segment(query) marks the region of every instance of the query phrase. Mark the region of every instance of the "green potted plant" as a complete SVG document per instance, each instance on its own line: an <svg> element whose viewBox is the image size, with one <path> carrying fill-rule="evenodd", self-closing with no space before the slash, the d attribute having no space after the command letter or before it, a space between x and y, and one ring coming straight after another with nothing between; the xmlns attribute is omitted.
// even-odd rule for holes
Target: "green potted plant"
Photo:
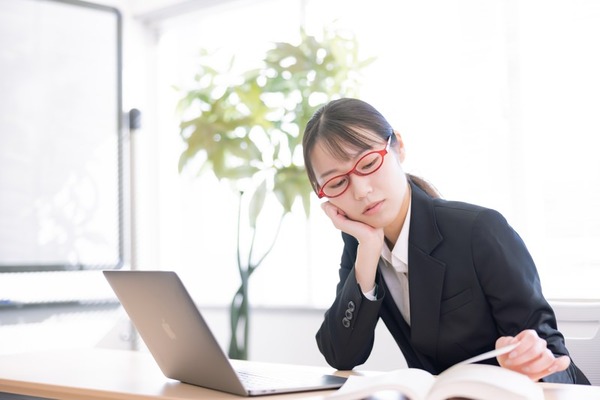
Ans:
<svg viewBox="0 0 600 400"><path fill-rule="evenodd" d="M236 61L233 56L228 70L220 71L210 66L210 56L205 50L201 52L200 64L192 84L183 90L179 106L181 114L180 134L186 146L180 157L179 171L195 166L198 174L209 170L220 180L228 180L239 195L237 238L237 265L241 281L231 303L231 337L228 354L231 358L248 359L249 312L248 291L250 277L270 252L276 241L277 233L273 235L271 245L261 254L256 254L255 244L261 212L279 212L278 232L285 217L297 200L301 201L307 217L309 216L312 189L306 176L302 158L301 131L318 106L336 97L357 95L361 70L373 60L359 60L357 41L353 35L326 29L320 40L301 31L299 44L280 42L266 52L260 67L232 77L231 68ZM276 196L281 210L263 208L267 196ZM250 243L242 243L241 234L244 229L250 232Z"/></svg>

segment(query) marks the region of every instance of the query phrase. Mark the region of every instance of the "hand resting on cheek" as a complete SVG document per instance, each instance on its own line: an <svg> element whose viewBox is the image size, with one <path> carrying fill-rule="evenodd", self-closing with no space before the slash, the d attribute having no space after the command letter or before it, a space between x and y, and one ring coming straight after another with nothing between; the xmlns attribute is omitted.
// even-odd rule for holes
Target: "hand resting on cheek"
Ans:
<svg viewBox="0 0 600 400"><path fill-rule="evenodd" d="M354 220L349 217L344 210L343 210L328 201L321 204L321 207L325 213L330 219L336 228L356 238L361 243L373 241L377 243L383 243L384 237L383 228L375 228L363 222Z"/></svg>

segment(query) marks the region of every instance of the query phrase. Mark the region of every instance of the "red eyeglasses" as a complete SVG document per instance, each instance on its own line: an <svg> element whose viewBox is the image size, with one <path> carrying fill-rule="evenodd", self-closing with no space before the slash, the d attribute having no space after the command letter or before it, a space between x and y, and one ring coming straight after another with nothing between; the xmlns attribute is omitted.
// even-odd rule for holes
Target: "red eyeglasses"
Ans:
<svg viewBox="0 0 600 400"><path fill-rule="evenodd" d="M318 198L334 198L342 195L348 188L350 184L350 174L355 174L361 176L366 176L375 173L383 165L384 157L388 152L389 147L391 143L392 136L390 136L387 141L385 148L381 150L368 152L359 159L352 169L347 172L347 173L335 176L325 182L319 189L317 193Z"/></svg>

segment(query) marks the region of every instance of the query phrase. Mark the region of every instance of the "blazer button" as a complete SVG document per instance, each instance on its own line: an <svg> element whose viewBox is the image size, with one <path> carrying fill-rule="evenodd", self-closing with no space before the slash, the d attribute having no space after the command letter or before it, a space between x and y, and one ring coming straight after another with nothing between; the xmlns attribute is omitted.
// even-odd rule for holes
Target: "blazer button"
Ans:
<svg viewBox="0 0 600 400"><path fill-rule="evenodd" d="M353 311L355 310L355 305L353 301L349 301L348 306L348 310Z"/></svg>
<svg viewBox="0 0 600 400"><path fill-rule="evenodd" d="M353 316L353 312L349 309L348 308L345 312L345 317L349 320L351 320Z"/></svg>
<svg viewBox="0 0 600 400"><path fill-rule="evenodd" d="M349 328L350 327L350 323L349 319L345 318L343 318L342 321L342 323L345 328Z"/></svg>

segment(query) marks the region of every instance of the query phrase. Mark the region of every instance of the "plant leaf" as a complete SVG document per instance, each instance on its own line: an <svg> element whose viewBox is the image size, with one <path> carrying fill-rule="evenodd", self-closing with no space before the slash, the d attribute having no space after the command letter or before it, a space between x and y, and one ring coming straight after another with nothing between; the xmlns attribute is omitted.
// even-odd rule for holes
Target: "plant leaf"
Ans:
<svg viewBox="0 0 600 400"><path fill-rule="evenodd" d="M265 202L267 190L267 185L264 179L261 184L257 187L251 199L249 207L249 224L252 229L256 229L256 225L258 217L263 208Z"/></svg>

